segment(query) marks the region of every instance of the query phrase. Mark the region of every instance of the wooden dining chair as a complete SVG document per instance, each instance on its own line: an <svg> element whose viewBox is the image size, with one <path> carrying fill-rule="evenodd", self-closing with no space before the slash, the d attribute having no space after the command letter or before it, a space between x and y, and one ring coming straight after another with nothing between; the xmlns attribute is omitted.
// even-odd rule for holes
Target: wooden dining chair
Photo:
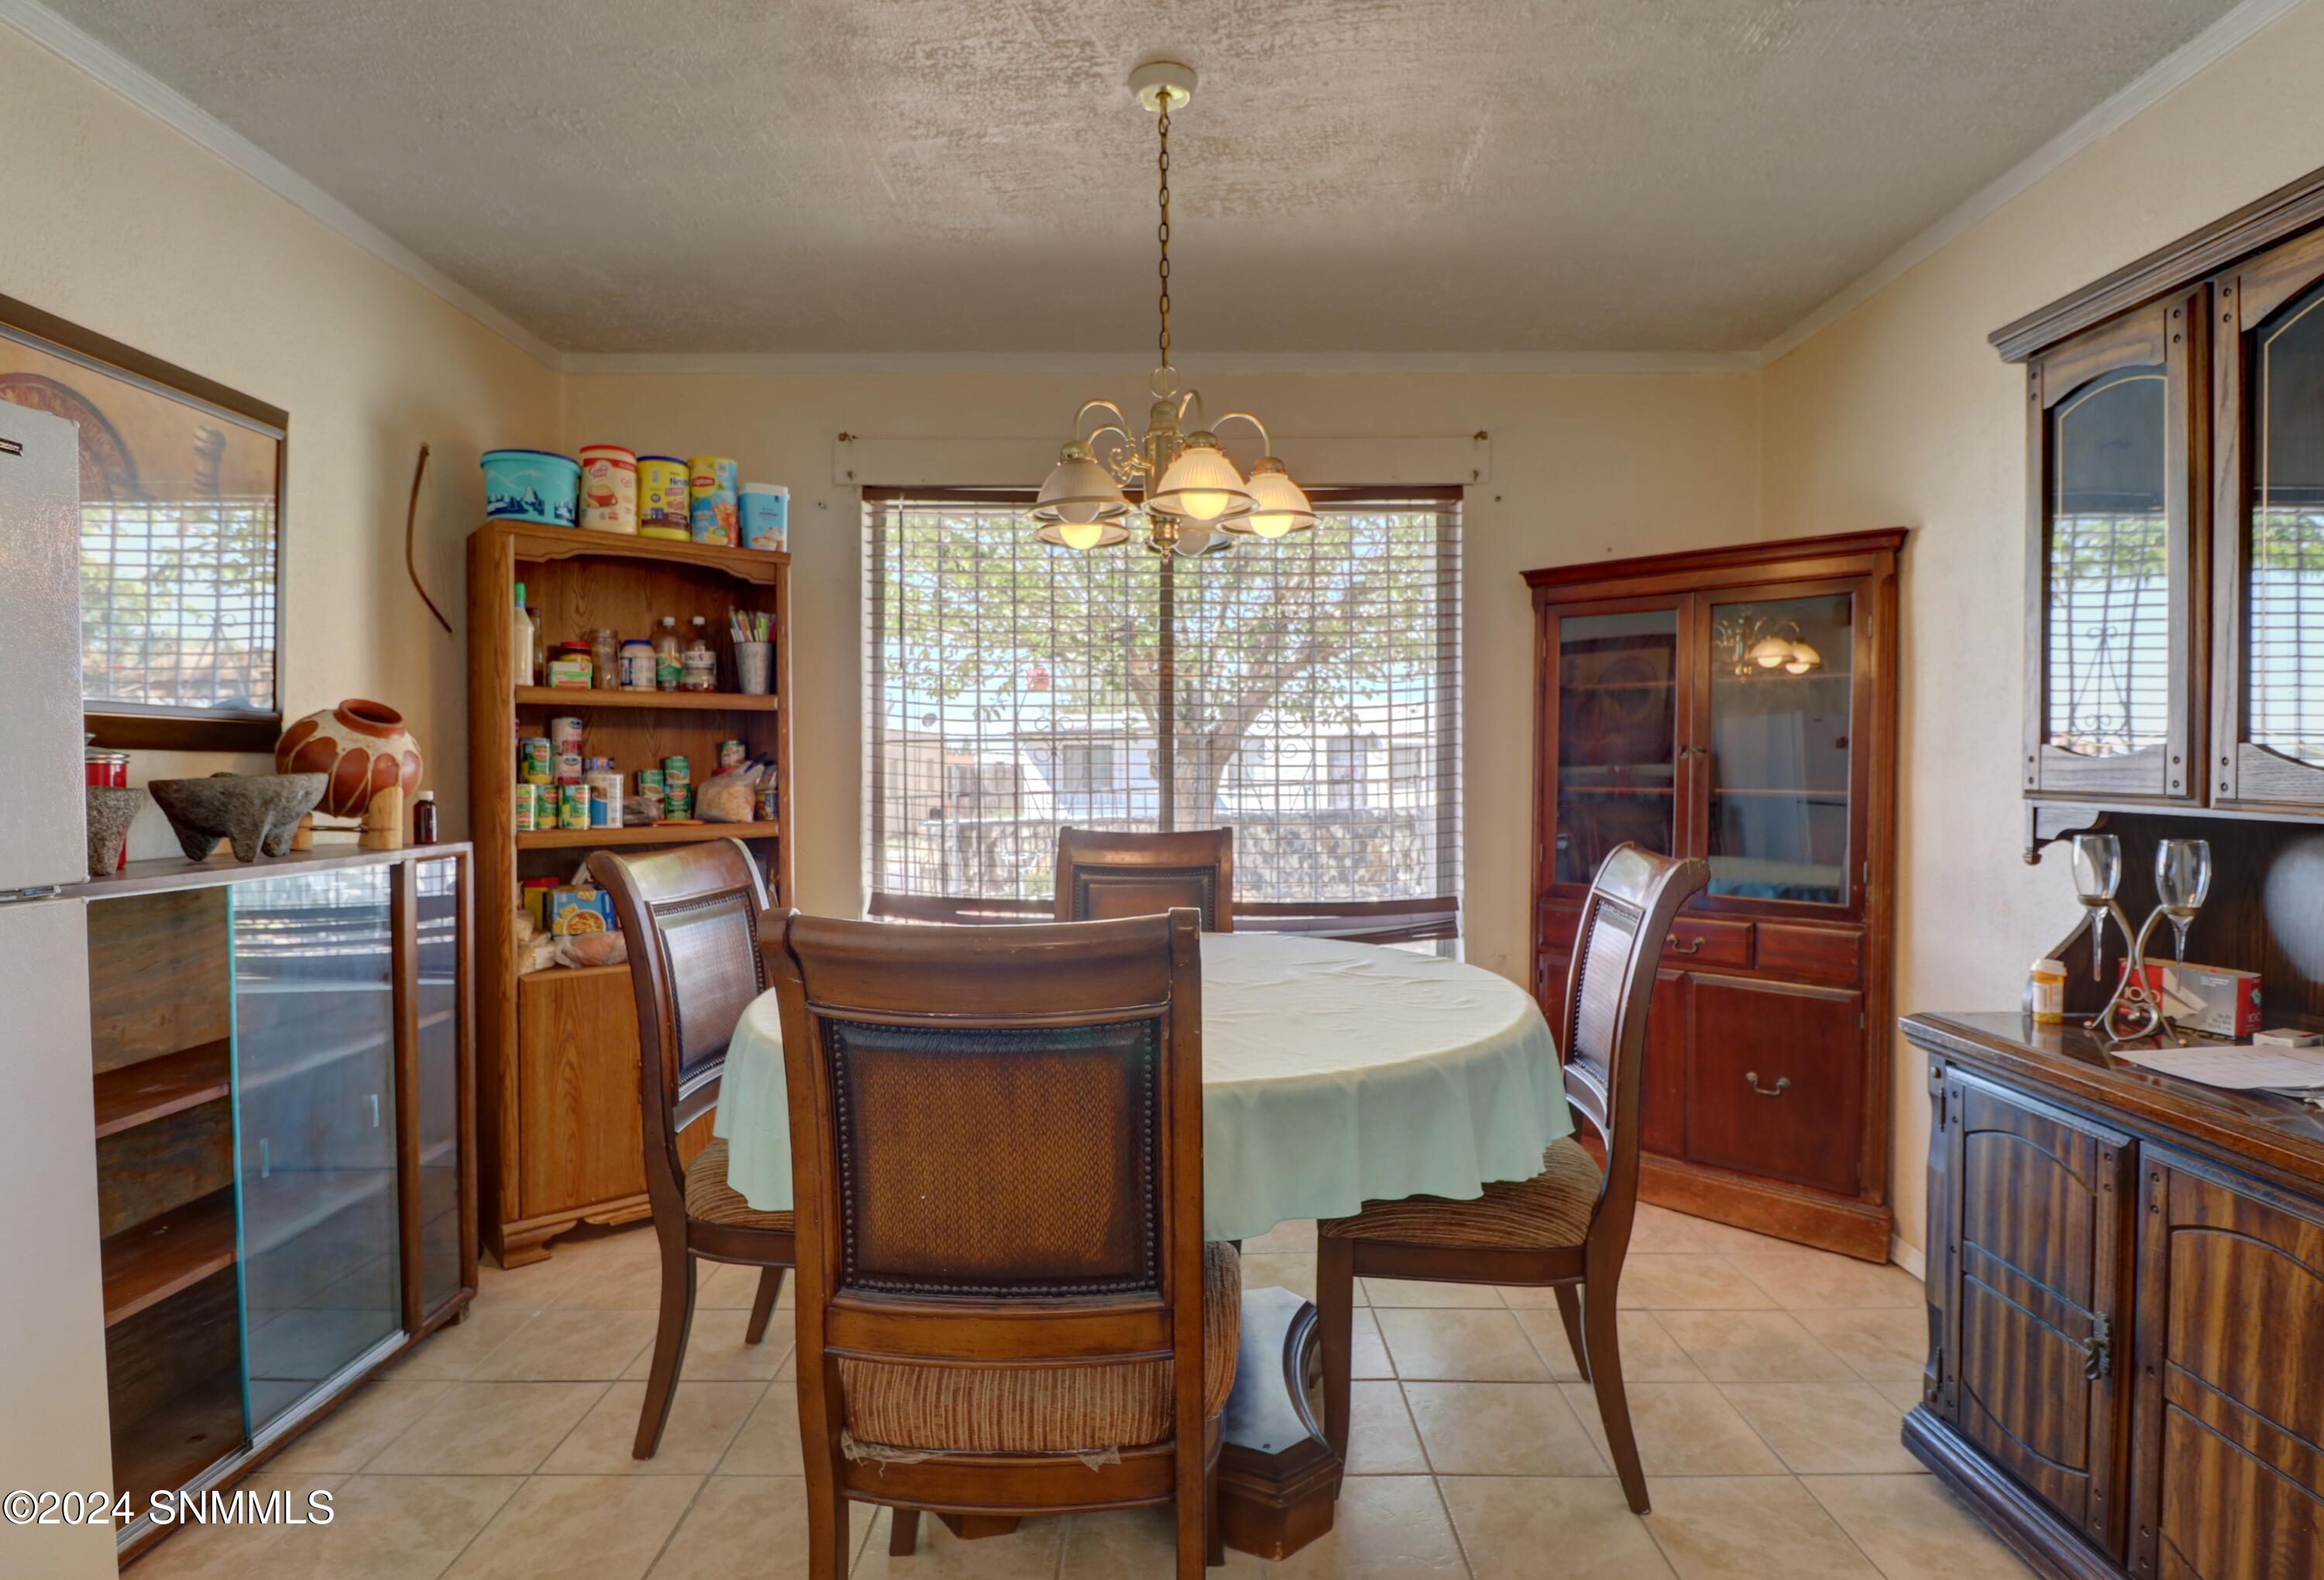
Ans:
<svg viewBox="0 0 2324 1580"><path fill-rule="evenodd" d="M806 917L769 918L763 932L782 1020L798 1233L798 1379L809 1516L809 1575L832 1580L846 1573L849 1499L891 1507L890 1552L911 1553L922 1509L966 1536L1007 1530L1024 1514L1176 1502L1177 1575L1193 1580L1216 1547L1214 1467L1240 1335L1240 1263L1233 1246L1203 1243L1200 956L1193 910L1128 919L1016 928L907 928Z"/></svg>
<svg viewBox="0 0 2324 1580"><path fill-rule="evenodd" d="M1195 909L1204 932L1232 931L1232 828L1150 834L1113 833L1065 827L1059 830L1056 882L1056 915L1057 921L1082 921L1157 913L1180 905Z"/></svg>
<svg viewBox="0 0 2324 1580"><path fill-rule="evenodd" d="M654 1456L670 1411L695 1312L697 1260L762 1268L745 1333L746 1343L761 1343L794 1254L793 1214L759 1212L727 1184L727 1142L714 1139L686 1165L679 1160L678 1133L715 1108L729 1045L742 1011L767 985L757 932L767 901L760 873L741 842L728 838L629 859L603 850L589 857L590 874L610 895L626 942L638 1021L645 1178L662 1263L659 1313L645 1399L632 1451L638 1460Z"/></svg>
<svg viewBox="0 0 2324 1580"><path fill-rule="evenodd" d="M1672 920L1680 906L1708 882L1709 866L1698 857L1674 861L1625 844L1608 854L1583 903L1568 983L1556 1023L1568 1102L1604 1139L1605 1169L1571 1135L1548 1147L1542 1173L1524 1181L1489 1183L1477 1199L1426 1197L1365 1202L1358 1215L1319 1224L1317 1288L1328 1441L1345 1458L1351 1391L1353 1280L1360 1276L1440 1282L1554 1288L1568 1341L1585 1378L1592 1384L1611 1455L1632 1511L1646 1514L1649 1501L1624 1391L1617 1330L1617 1291L1636 1211L1642 1055L1648 1003Z"/></svg>

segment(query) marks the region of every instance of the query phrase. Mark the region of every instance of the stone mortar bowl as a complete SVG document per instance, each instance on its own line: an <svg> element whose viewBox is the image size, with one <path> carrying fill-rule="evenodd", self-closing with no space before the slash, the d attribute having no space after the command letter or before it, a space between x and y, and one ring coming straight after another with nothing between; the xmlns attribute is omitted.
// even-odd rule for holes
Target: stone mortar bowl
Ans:
<svg viewBox="0 0 2324 1580"><path fill-rule="evenodd" d="M256 775L221 773L206 778L152 781L147 788L172 827L189 860L206 861L222 838L230 841L236 861L250 864L261 854L278 857L287 853L299 823L319 802L328 780L322 772Z"/></svg>
<svg viewBox="0 0 2324 1580"><path fill-rule="evenodd" d="M148 797L143 789L90 786L86 789L86 816L88 873L91 879L111 877L116 870L130 826Z"/></svg>

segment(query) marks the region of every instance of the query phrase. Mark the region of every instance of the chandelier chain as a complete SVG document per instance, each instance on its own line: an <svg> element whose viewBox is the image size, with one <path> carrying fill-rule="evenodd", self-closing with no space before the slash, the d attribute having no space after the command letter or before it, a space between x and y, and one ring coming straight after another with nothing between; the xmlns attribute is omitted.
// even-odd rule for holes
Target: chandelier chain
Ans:
<svg viewBox="0 0 2324 1580"><path fill-rule="evenodd" d="M1161 95L1159 107L1159 150L1157 159L1159 220L1157 231L1159 252L1157 269L1159 324L1158 343L1160 368L1170 366L1170 340L1169 249L1170 232L1169 148L1171 94L1167 88Z"/></svg>

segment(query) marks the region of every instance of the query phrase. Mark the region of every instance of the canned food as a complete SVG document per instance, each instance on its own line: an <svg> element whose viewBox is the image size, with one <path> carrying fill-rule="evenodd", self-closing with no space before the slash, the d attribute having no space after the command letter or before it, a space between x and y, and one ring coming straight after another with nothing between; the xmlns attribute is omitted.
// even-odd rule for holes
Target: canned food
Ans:
<svg viewBox="0 0 2324 1580"><path fill-rule="evenodd" d="M555 761L555 782L561 786L583 782L586 772L584 760L578 753L559 753Z"/></svg>
<svg viewBox="0 0 2324 1580"><path fill-rule="evenodd" d="M622 790L621 774L608 770L590 772L585 781L590 793L589 812L591 827L618 827L622 826Z"/></svg>
<svg viewBox="0 0 2324 1580"><path fill-rule="evenodd" d="M539 827L540 795L542 787L530 781L515 786L513 799L513 827L515 833L534 832Z"/></svg>
<svg viewBox="0 0 2324 1580"><path fill-rule="evenodd" d="M683 459L663 456L641 456L637 461L639 529L642 536L685 541L690 537L690 469Z"/></svg>
<svg viewBox="0 0 2324 1580"><path fill-rule="evenodd" d="M739 740L725 740L717 743L716 753L719 772L723 772L742 767L748 762L751 754L748 744Z"/></svg>
<svg viewBox="0 0 2324 1580"><path fill-rule="evenodd" d="M638 457L626 448L608 445L585 446L578 454L581 466L579 525L587 530L633 535L638 532Z"/></svg>
<svg viewBox="0 0 2324 1580"><path fill-rule="evenodd" d="M761 783L754 791L754 818L761 822L774 822L779 819L779 805L777 790L770 781Z"/></svg>
<svg viewBox="0 0 2324 1580"><path fill-rule="evenodd" d="M731 457L700 456L689 460L689 536L696 542L730 547L738 541L738 465Z"/></svg>
<svg viewBox="0 0 2324 1580"><path fill-rule="evenodd" d="M590 756L585 759L586 772L592 774L613 772L614 768L613 760L609 756Z"/></svg>
<svg viewBox="0 0 2324 1580"><path fill-rule="evenodd" d="M590 827L590 791L586 783L568 783L558 786L558 827L568 830L585 830Z"/></svg>
<svg viewBox="0 0 2324 1580"><path fill-rule="evenodd" d="M693 817L694 804L693 788L688 784L678 783L666 786L664 800L664 816L670 819L689 819Z"/></svg>
<svg viewBox="0 0 2324 1580"><path fill-rule="evenodd" d="M665 786L671 788L691 784L689 758L683 755L665 756L662 762L662 771Z"/></svg>
<svg viewBox="0 0 2324 1580"><path fill-rule="evenodd" d="M551 741L546 737L526 737L521 743L521 777L530 783L538 785L553 783L555 780L555 753Z"/></svg>
<svg viewBox="0 0 2324 1580"><path fill-rule="evenodd" d="M129 753L89 747L85 749L85 786L103 788L127 788L130 757Z"/></svg>
<svg viewBox="0 0 2324 1580"><path fill-rule="evenodd" d="M650 791L658 793L663 790L665 783L664 772L657 767L638 770L635 777L637 789L641 795Z"/></svg>
<svg viewBox="0 0 2324 1580"><path fill-rule="evenodd" d="M585 722L578 716L560 716L550 718L548 725L552 748L556 753L580 753Z"/></svg>

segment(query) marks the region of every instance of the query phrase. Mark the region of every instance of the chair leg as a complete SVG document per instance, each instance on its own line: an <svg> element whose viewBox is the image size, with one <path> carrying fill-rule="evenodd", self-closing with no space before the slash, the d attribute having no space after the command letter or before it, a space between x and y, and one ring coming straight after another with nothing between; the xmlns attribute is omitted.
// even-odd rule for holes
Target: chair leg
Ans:
<svg viewBox="0 0 2324 1580"><path fill-rule="evenodd" d="M633 1457L641 1460L653 1458L667 1423L689 1335L696 1293L696 1261L691 1252L665 1242L662 1250L661 1300L648 1385L633 1446Z"/></svg>
<svg viewBox="0 0 2324 1580"><path fill-rule="evenodd" d="M1569 1346L1582 1380L1589 1381L1591 1376L1591 1368L1586 1347L1580 1291L1572 1285L1560 1284L1554 1290Z"/></svg>
<svg viewBox="0 0 2324 1580"><path fill-rule="evenodd" d="M1599 1284L1585 1285L1583 1332L1587 1348L1586 1363L1610 1453L1630 1510L1640 1516L1649 1511L1648 1494L1628 1406L1622 1376L1613 1288L1609 1281L1601 1295Z"/></svg>
<svg viewBox="0 0 2324 1580"><path fill-rule="evenodd" d="M1204 1501L1205 1538L1205 1566L1222 1567L1226 1561L1222 1529L1219 1519L1217 1464L1214 1458L1205 1474L1204 1484Z"/></svg>
<svg viewBox="0 0 2324 1580"><path fill-rule="evenodd" d="M820 1487L814 1477L809 1479L807 1503L809 1548L807 1572L812 1580L848 1580L852 1549L849 1501L835 1474Z"/></svg>
<svg viewBox="0 0 2324 1580"><path fill-rule="evenodd" d="M918 1509L891 1508L889 1555L898 1557L911 1556L916 1550L921 1513Z"/></svg>
<svg viewBox="0 0 2324 1580"><path fill-rule="evenodd" d="M771 1316L777 1305L786 1270L778 1266L763 1268L746 1329L745 1338L746 1344L756 1344L762 1341Z"/></svg>
<svg viewBox="0 0 2324 1580"><path fill-rule="evenodd" d="M1352 1360L1353 1246L1351 1241L1327 1236L1318 1240L1316 1290L1327 1444L1344 1464L1348 1452Z"/></svg>

